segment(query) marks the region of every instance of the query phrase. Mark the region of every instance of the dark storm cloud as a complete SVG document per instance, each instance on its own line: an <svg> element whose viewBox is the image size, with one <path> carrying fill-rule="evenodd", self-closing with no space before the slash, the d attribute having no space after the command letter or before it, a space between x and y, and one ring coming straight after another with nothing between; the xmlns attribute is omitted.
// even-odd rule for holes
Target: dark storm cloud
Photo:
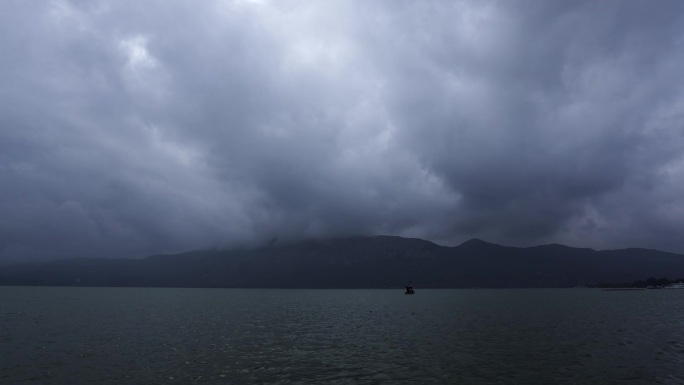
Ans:
<svg viewBox="0 0 684 385"><path fill-rule="evenodd" d="M597 247L649 246L683 252L682 150L684 143L684 100L680 67L684 61L684 4L678 1L640 2L601 1L365 2L227 1L191 2L8 2L0 4L0 183L0 259L9 260L87 255L132 256L194 248L221 247L265 242L275 236L283 240L355 234L400 234L453 244L474 236L511 244L558 242Z"/></svg>

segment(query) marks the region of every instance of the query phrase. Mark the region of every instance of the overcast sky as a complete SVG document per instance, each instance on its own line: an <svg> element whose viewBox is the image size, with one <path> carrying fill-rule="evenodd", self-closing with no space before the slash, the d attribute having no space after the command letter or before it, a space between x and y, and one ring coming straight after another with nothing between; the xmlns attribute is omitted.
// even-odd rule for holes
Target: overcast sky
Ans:
<svg viewBox="0 0 684 385"><path fill-rule="evenodd" d="M131 257L193 249L264 244L276 237L281 241L366 234L386 234L418 237L453 246L473 237L507 245L524 246L553 242L601 249L640 246L684 253L684 0L566 1L513 0L423 1L130 1L5 0L0 3L0 262L82 256Z"/></svg>

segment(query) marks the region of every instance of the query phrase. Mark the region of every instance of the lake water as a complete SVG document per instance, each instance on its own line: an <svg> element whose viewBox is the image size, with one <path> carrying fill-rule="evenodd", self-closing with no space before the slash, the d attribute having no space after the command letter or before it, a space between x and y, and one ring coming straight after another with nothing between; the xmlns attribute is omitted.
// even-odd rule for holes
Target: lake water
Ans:
<svg viewBox="0 0 684 385"><path fill-rule="evenodd" d="M657 290L630 292L607 292L591 289L505 290L419 290L412 296L404 295L402 290L290 290L0 287L0 384L470 384L684 384L684 290Z"/></svg>

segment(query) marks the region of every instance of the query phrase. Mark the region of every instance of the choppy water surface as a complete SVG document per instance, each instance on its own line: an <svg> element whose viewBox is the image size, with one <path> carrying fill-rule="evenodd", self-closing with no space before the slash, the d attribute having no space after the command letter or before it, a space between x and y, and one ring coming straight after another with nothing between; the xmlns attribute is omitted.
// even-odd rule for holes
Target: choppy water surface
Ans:
<svg viewBox="0 0 684 385"><path fill-rule="evenodd" d="M344 384L684 384L684 290L659 290L632 292L605 292L590 289L512 290L418 290L416 295L407 296L400 290L288 290L0 287L0 384L189 384L292 384L297 383Z"/></svg>

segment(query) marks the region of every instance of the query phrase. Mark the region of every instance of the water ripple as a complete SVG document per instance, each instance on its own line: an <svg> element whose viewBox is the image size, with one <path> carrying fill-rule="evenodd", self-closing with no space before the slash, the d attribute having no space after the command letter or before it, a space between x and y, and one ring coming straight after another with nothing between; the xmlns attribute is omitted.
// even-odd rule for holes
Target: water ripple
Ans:
<svg viewBox="0 0 684 385"><path fill-rule="evenodd" d="M413 296L405 296L398 290L242 290L68 288L0 288L0 383L70 384L74 383L125 384L313 384L624 384L684 384L684 291L604 292L592 290L424 290Z"/></svg>

